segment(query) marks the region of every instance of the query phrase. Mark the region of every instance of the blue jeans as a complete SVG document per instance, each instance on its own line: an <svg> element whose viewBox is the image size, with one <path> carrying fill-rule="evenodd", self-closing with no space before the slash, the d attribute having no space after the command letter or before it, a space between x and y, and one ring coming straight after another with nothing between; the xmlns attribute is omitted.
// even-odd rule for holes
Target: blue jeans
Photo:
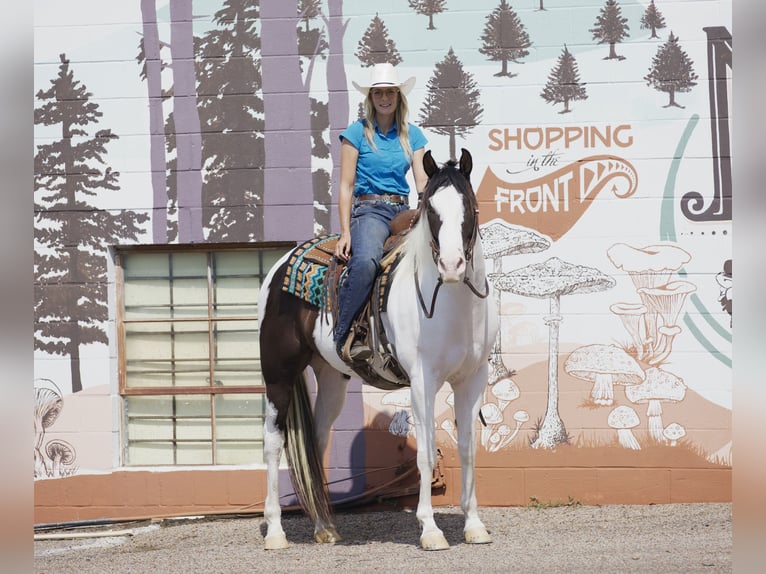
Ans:
<svg viewBox="0 0 766 574"><path fill-rule="evenodd" d="M355 201L352 207L350 226L351 244L351 256L348 263L347 276L340 288L338 296L338 317L334 332L334 340L336 347L344 342L348 335L353 321L367 301L372 289L382 255L385 241L389 234L390 222L397 213L409 209L408 205L391 204L384 201Z"/></svg>

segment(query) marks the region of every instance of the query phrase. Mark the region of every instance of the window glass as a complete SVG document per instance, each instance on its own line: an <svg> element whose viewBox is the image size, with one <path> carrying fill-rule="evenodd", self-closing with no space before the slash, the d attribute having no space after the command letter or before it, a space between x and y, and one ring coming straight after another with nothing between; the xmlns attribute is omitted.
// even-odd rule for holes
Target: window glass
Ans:
<svg viewBox="0 0 766 574"><path fill-rule="evenodd" d="M121 299L123 306L119 315L121 387L124 413L123 438L124 463L128 465L262 464L265 398L260 371L258 336L258 296L265 275L288 248L254 249L188 252L144 253L139 250L120 253L118 259L122 272Z"/></svg>

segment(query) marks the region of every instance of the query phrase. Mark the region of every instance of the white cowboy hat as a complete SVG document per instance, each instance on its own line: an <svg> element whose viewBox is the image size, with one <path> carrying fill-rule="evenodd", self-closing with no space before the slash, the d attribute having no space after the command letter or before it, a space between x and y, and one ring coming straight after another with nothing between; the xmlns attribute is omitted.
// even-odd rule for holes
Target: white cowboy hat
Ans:
<svg viewBox="0 0 766 574"><path fill-rule="evenodd" d="M389 63L380 63L374 65L371 69L369 82L365 84L358 84L352 80L353 86L366 97L371 88L376 87L383 87L396 86L406 96L414 86L416 79L414 76L403 82L400 81L398 74L394 66Z"/></svg>

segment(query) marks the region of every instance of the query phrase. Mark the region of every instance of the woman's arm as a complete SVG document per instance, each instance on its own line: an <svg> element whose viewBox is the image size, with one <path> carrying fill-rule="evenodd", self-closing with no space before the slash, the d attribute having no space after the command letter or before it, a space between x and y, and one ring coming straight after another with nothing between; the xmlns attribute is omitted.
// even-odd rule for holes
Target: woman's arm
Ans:
<svg viewBox="0 0 766 574"><path fill-rule="evenodd" d="M340 229L340 236L335 249L335 256L342 261L347 261L351 252L350 229L351 212L353 201L353 194L358 156L358 150L344 138L341 148L341 155L340 178L338 206ZM422 169L422 156L421 158L421 171Z"/></svg>

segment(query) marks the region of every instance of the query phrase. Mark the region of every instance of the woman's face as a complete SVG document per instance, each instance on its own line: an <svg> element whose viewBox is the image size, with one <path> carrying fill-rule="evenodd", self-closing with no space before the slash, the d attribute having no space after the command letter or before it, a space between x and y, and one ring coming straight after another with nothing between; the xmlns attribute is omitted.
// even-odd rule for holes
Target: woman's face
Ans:
<svg viewBox="0 0 766 574"><path fill-rule="evenodd" d="M384 88L373 88L371 91L373 105L377 115L393 115L397 109L399 93L399 89L394 87L388 87Z"/></svg>

